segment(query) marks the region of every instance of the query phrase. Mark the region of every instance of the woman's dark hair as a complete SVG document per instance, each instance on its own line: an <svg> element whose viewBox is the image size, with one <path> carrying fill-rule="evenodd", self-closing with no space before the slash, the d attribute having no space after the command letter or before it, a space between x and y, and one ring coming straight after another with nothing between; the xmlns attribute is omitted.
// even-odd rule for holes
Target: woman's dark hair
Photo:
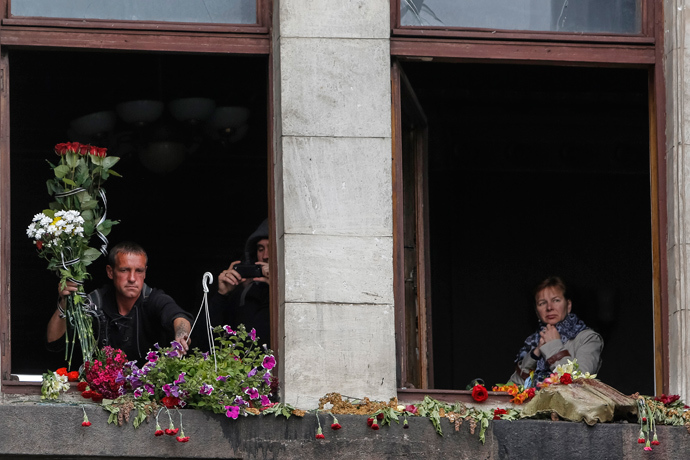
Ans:
<svg viewBox="0 0 690 460"><path fill-rule="evenodd" d="M563 297L567 300L571 299L568 294L566 286L564 282L560 277L556 276L552 276L547 278L540 283L536 286L533 292L533 298L536 300L537 295L543 290L550 287L560 289L563 294Z"/></svg>
<svg viewBox="0 0 690 460"><path fill-rule="evenodd" d="M117 255L121 253L126 254L131 254L144 255L146 258L146 265L148 265L148 257L146 252L143 247L136 243L129 241L125 241L117 244L110 249L108 256L108 264L112 267L116 267L116 259Z"/></svg>

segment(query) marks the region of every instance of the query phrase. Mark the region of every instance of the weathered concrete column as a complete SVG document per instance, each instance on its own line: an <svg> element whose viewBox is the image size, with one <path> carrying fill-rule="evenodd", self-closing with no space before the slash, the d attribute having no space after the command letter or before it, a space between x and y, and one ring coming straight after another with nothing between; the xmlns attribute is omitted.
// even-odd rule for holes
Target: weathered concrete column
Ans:
<svg viewBox="0 0 690 460"><path fill-rule="evenodd" d="M349 396L387 399L395 395L395 347L393 302L390 47L389 43L390 13L388 0L352 0L337 2L301 0L275 1L274 34L275 169L281 322L283 329L281 374L284 400L300 407L316 407L319 398L332 390Z"/></svg>
<svg viewBox="0 0 690 460"><path fill-rule="evenodd" d="M690 261L689 257L690 239L690 205L690 174L690 69L685 65L686 58L690 64L690 55L686 40L686 30L690 23L685 0L666 0L664 4L665 16L665 77L666 85L667 187L668 234L667 241L668 267L669 313L670 393L681 395L686 402L690 397L690 314L687 303L690 296ZM689 101L689 107L685 107L685 100Z"/></svg>

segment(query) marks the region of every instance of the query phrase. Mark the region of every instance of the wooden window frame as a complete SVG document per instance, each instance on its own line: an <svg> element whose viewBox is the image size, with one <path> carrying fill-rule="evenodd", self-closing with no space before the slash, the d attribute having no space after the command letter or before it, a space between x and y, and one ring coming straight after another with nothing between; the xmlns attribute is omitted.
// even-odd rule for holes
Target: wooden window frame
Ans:
<svg viewBox="0 0 690 460"><path fill-rule="evenodd" d="M405 380L404 367L410 365L403 353L408 347L406 332L400 330L405 321L404 290L405 275L401 261L403 240L402 192L402 140L400 130L400 76L396 69L395 61L439 61L443 62L597 66L643 68L648 70L651 219L653 273L652 285L654 306L655 386L656 394L669 393L669 347L667 254L663 247L667 232L666 187L666 157L660 153L666 150L665 126L666 122L664 69L663 64L663 5L661 1L643 0L643 34L626 36L600 34L582 35L511 31L492 31L472 29L400 27L400 0L391 0L391 55L395 63L392 70L393 147L394 275L394 298L396 319L397 375L399 384ZM398 396L401 401L418 399L421 392L441 399L470 400L470 391L434 389L430 388L414 389L398 388ZM424 260L426 254L420 254L418 260Z"/></svg>
<svg viewBox="0 0 690 460"><path fill-rule="evenodd" d="M273 0L257 0L257 15L260 23L247 26L124 21L120 22L25 18L19 19L7 18L10 0L0 0L0 9L2 20L0 39L0 180L4 184L0 193L0 281L0 394L40 394L41 383L11 380L11 285L10 184L9 78L7 50L36 48L59 50L79 49L92 51L113 50L213 54L264 55L268 59L267 72L267 160L270 239L277 241L275 205L275 187L273 133L273 60L271 56L271 37ZM281 354L278 323L279 315L277 280L272 278L270 293L271 342L276 356ZM277 261L277 245L270 244L271 260Z"/></svg>

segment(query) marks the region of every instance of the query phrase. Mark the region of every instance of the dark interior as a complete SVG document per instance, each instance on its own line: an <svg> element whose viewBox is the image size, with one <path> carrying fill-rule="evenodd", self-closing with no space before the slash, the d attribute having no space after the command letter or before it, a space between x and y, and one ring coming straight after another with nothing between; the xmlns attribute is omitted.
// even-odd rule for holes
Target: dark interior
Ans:
<svg viewBox="0 0 690 460"><path fill-rule="evenodd" d="M108 199L108 217L120 221L109 236L111 245L123 240L133 240L144 246L149 254L147 283L168 292L184 308L196 315L202 300L201 279L207 270L215 276L233 261L242 257L245 239L267 216L267 85L268 66L266 57L209 56L138 53L57 52L12 50L10 54L11 179L12 373L41 373L64 365L64 355L47 353L44 342L45 325L55 310L57 277L45 269L46 261L39 258L25 231L34 214L46 208L51 200L44 184L52 173L45 161L57 161L53 148L58 142L81 141L68 132L71 120L93 112L113 109L117 103L140 99L157 99L165 102L182 97L206 97L214 99L218 106L241 106L249 108L248 131L239 141L226 134L206 130L203 124L180 123L173 119L166 108L163 117L152 125L135 128L118 119L114 132L89 140L95 145L109 148L108 154L123 158L114 168L123 178L111 177L105 185ZM152 172L142 165L139 155L142 146L154 139L168 139L183 142L188 150L184 162L171 172L163 174ZM87 292L106 283L105 261L102 257L89 268L93 278L86 286Z"/></svg>
<svg viewBox="0 0 690 460"><path fill-rule="evenodd" d="M549 275L562 276L569 287L575 313L604 337L603 364L599 374L602 380L625 393L654 393L652 270L647 70L630 69L404 62L403 67L429 121L429 174L434 386L441 389L463 389L475 378L482 378L489 385L507 381L514 370L514 359L525 338L537 329L532 288Z"/></svg>

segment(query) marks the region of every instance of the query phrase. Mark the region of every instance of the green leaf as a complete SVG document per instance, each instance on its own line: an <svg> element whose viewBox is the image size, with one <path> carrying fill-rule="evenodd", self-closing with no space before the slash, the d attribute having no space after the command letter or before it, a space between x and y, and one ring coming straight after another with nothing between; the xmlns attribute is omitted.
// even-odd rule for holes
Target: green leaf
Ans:
<svg viewBox="0 0 690 460"><path fill-rule="evenodd" d="M66 165L59 165L61 166L57 166L54 170L55 176L58 178L62 178L66 175L71 171L69 167Z"/></svg>
<svg viewBox="0 0 690 460"><path fill-rule="evenodd" d="M103 159L102 158L97 156L89 155L90 159L93 164L98 166L102 165L103 161Z"/></svg>
<svg viewBox="0 0 690 460"><path fill-rule="evenodd" d="M101 254L102 253L98 250L93 248L89 248L84 251L84 252L81 258L87 265L91 263L97 259Z"/></svg>
<svg viewBox="0 0 690 460"><path fill-rule="evenodd" d="M110 173L108 174L118 177L123 177L120 174L111 169L107 171Z"/></svg>
<svg viewBox="0 0 690 460"><path fill-rule="evenodd" d="M72 169L76 168L79 159L79 155L75 153L68 153L65 157L66 162L70 169Z"/></svg>
<svg viewBox="0 0 690 460"><path fill-rule="evenodd" d="M62 180L65 183L69 185L76 186L78 185L72 180L65 177L63 177Z"/></svg>
<svg viewBox="0 0 690 460"><path fill-rule="evenodd" d="M112 168L120 159L119 157L109 156L104 158L103 159L102 165L105 170Z"/></svg>

